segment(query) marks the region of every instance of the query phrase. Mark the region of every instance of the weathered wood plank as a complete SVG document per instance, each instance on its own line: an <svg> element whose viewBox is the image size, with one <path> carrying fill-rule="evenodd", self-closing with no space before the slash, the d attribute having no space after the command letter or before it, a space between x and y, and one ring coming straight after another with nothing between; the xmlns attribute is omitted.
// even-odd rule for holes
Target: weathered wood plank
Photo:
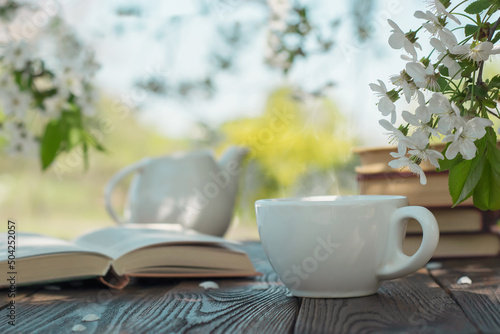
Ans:
<svg viewBox="0 0 500 334"><path fill-rule="evenodd" d="M92 313L100 315L106 311L111 303L122 295L126 295L129 303L140 302L143 298L144 294L153 293L157 295L162 291L166 291L176 285L178 281L165 282L147 287L136 287L132 286L127 290L112 290L95 281L86 281L53 285L49 287L60 288L60 290L49 289L41 287L36 293L23 298L16 298L16 327L11 327L5 319L8 309L0 310L0 333L70 333L73 326L77 324L83 324L88 327L87 333L94 332L99 323L82 323L81 319L86 315Z"/></svg>
<svg viewBox="0 0 500 334"><path fill-rule="evenodd" d="M347 299L314 299L304 298L302 304L295 327L296 333L449 333L476 333L477 331L473 324L468 320L455 302L430 277L426 269L422 269L418 273L396 280L384 282L376 295L364 297Z"/></svg>
<svg viewBox="0 0 500 334"><path fill-rule="evenodd" d="M23 300L30 297L30 296L34 294L38 291L41 290L41 287L37 287L33 288L32 287L28 288L22 288L18 289L15 293L15 298L9 297L9 291L4 289L5 290L0 290L0 310L2 310L9 305L9 304L11 300L18 301Z"/></svg>
<svg viewBox="0 0 500 334"><path fill-rule="evenodd" d="M127 304L128 311L117 313L109 322L109 330L101 326L96 330L103 333L125 332L142 333L181 333L190 332L197 333L218 332L239 333L284 333L291 332L299 309L299 302L297 298L291 297L286 297L286 289L278 280L264 255L260 245L254 243L246 245L245 249L249 254L257 270L265 274L260 277L248 279L214 279L219 285L220 289L204 290L199 287L200 280L186 280L158 299L151 295L145 296L144 302L133 304ZM109 307L118 307L124 303L119 299Z"/></svg>
<svg viewBox="0 0 500 334"><path fill-rule="evenodd" d="M159 279L140 280L140 284L126 287L123 291L113 291L98 285L82 287L78 289L64 286L61 291L49 291L43 290L37 293L27 302L20 302L17 315L19 320L16 330L20 333L34 332L41 333L54 333L69 332L73 325L80 323L83 316L92 312L102 317L99 321L83 324L88 327L85 333L128 333L229 332L233 333L262 332L284 333L292 331L299 308L298 298L285 297L285 289L272 270L260 246L256 242L245 246L256 268L264 274L262 277L246 279L215 279L221 288L212 290L205 290L199 286L200 280L187 280L169 285ZM0 333L12 329L1 323ZM0 317L5 315L0 311Z"/></svg>
<svg viewBox="0 0 500 334"><path fill-rule="evenodd" d="M470 320L484 333L500 333L500 258L492 259L458 261L442 261L443 267L440 269L435 269L431 270L431 274L434 278L452 297L460 306ZM457 284L458 279L464 276L471 278L472 284Z"/></svg>

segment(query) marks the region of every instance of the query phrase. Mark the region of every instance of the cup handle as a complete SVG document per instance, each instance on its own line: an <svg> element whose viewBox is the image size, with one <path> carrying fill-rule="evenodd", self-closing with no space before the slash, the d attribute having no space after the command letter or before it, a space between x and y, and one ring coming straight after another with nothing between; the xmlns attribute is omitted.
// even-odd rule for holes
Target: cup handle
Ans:
<svg viewBox="0 0 500 334"><path fill-rule="evenodd" d="M413 273L425 265L431 258L437 246L439 239L439 231L436 219L428 209L418 206L409 206L399 208L392 214L390 223L388 239L384 261L377 275L380 280L386 280L401 277ZM405 235L405 231L408 218L412 218L418 221L422 227L423 233L422 243L416 253L411 256L404 255L402 248L402 243Z"/></svg>

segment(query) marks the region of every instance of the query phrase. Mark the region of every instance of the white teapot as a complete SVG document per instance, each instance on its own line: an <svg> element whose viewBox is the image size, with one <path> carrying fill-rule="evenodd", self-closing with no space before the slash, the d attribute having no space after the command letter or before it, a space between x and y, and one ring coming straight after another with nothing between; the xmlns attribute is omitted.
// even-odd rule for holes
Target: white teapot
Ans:
<svg viewBox="0 0 500 334"><path fill-rule="evenodd" d="M242 170L241 163L249 150L241 147L230 147L217 163L210 151L198 151L154 158L146 158L124 168L114 175L105 187L105 203L107 211L118 224L129 223L149 224L154 223L175 223L202 233L219 236L224 235L231 221L237 193L238 177ZM122 219L114 210L111 203L111 195L116 185L126 176L132 172L136 173L131 183L128 195L127 205Z"/></svg>

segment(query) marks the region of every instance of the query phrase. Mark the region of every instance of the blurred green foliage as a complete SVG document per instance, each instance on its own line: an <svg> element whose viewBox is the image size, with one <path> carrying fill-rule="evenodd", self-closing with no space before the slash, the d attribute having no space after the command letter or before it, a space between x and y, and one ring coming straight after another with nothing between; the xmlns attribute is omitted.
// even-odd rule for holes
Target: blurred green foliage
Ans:
<svg viewBox="0 0 500 334"><path fill-rule="evenodd" d="M186 140L175 140L166 138L150 128L139 123L131 111L127 114L117 112L116 103L110 99L102 98L97 107L99 117L95 119L95 135L104 141L108 149L106 153L91 152L92 168L85 170L82 151L77 150L61 155L51 167L43 173L40 169L39 161L35 158L30 159L0 155L0 210L2 222L14 218L20 231L27 231L47 234L64 238L71 238L91 228L107 226L114 224L104 210L103 187L112 175L125 166L147 156L155 156L189 148ZM124 203L128 187L125 182L117 188L115 200L118 207ZM1 232L7 227L4 223L0 228Z"/></svg>

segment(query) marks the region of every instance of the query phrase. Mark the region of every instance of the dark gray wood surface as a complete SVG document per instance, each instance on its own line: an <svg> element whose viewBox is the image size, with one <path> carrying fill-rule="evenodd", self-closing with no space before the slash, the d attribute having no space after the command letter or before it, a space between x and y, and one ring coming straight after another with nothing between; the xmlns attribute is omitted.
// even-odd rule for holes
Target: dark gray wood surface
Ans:
<svg viewBox="0 0 500 334"><path fill-rule="evenodd" d="M401 279L384 282L376 295L359 298L341 299L304 299L301 308L295 328L297 333L442 333L472 333L476 332L474 325L467 319L458 305L429 276L427 270L423 269L417 273Z"/></svg>
<svg viewBox="0 0 500 334"><path fill-rule="evenodd" d="M214 279L219 285L219 289L205 290L199 286L200 280L141 279L122 290L110 290L94 280L20 289L16 301L16 327L7 325L7 296L0 297L0 333L71 333L71 328L77 324L84 324L87 328L83 333L331 333L499 333L500 314L499 287L500 282L499 259L443 262L442 268L429 271L424 269L413 275L384 283L376 295L349 299L315 299L288 297L286 289L274 273L258 243L246 243L244 247L263 276L249 279ZM90 312L98 315L102 318L96 322L82 323L81 319ZM474 282L470 285L456 285L456 279L466 275Z"/></svg>
<svg viewBox="0 0 500 334"><path fill-rule="evenodd" d="M444 263L442 269L431 270L431 275L438 283L460 306L467 316L477 327L481 332L488 333L500 333L500 258L477 261L472 260L462 261L449 261ZM467 277L471 280L471 284L458 284L460 278Z"/></svg>

